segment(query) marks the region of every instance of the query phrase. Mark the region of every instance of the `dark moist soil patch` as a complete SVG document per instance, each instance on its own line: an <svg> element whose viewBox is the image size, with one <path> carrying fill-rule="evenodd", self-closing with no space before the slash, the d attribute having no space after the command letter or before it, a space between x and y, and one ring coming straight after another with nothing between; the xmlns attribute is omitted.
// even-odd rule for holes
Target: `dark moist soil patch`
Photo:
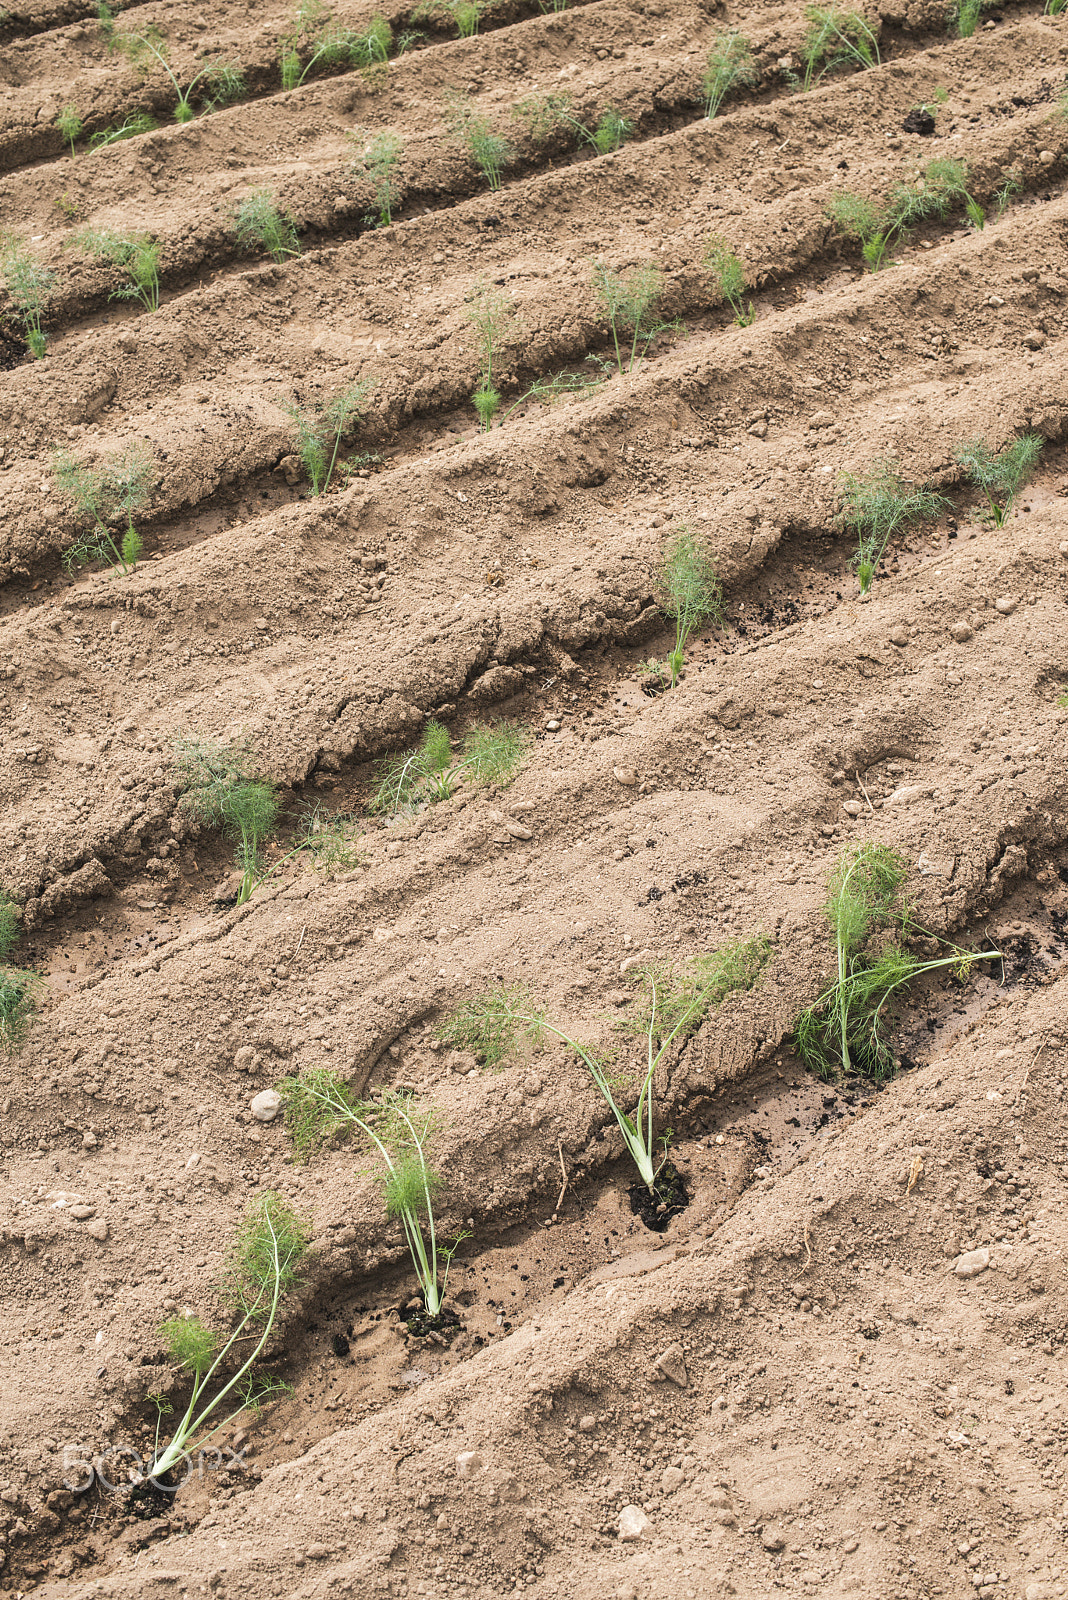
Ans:
<svg viewBox="0 0 1068 1600"><path fill-rule="evenodd" d="M657 1175L652 1193L640 1180L631 1185L627 1191L632 1212L652 1231L663 1232L673 1218L685 1209L690 1199L683 1179L672 1162L666 1162Z"/></svg>
<svg viewBox="0 0 1068 1600"><path fill-rule="evenodd" d="M461 1329L460 1316L453 1310L445 1306L436 1317L429 1316L422 1302L411 1302L398 1309L398 1316L406 1325L411 1336L418 1338L429 1338L448 1345Z"/></svg>

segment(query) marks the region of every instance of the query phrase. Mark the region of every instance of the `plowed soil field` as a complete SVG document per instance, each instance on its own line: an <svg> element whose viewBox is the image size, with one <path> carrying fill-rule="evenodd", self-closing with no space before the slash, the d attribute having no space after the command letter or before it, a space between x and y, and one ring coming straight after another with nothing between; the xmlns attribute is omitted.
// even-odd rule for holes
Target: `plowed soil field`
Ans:
<svg viewBox="0 0 1068 1600"><path fill-rule="evenodd" d="M1033 4L992 5L961 38L941 0L884 0L866 14L873 59L804 78L804 5L490 3L464 39L446 12L387 11L388 61L317 49L340 28L368 38L372 9L152 0L100 20L86 0L19 0L0 14L0 226L8 293L0 337L0 874L18 938L6 960L40 975L22 1035L0 1053L0 1589L52 1596L579 1597L660 1600L783 1594L1050 1600L1068 1590L1068 1127L1068 111L1068 21ZM308 1266L275 1325L265 1360L289 1391L227 1423L172 1494L142 1481L162 1394L180 1415L191 1391L158 1330L191 1312L226 1326L218 1283L246 1206L277 1190L310 1226ZM901 855L918 951L998 949L959 981L942 967L900 992L888 1079L814 1078L794 1052L794 1023L837 972L825 902L836 863L868 841ZM600 1050L628 1109L640 1078L640 975L760 937L768 959L661 1059L654 1108L680 1179L677 1215L641 1214L620 1132L578 1054L550 1034L491 1062L441 1036L472 998L520 987L565 1033ZM299 1160L286 1119L252 1112L279 1081L327 1068L371 1100L399 1091L432 1116L439 1235L458 1243L441 1327L402 1321L416 1282L370 1155L338 1137ZM256 891L242 900L232 838L191 813L175 750L222 746L280 800ZM435 802L375 809L383 768L440 722L460 755L474 729L517 729L523 756L510 779L484 784L462 767ZM93 524L63 487L60 452L82 473L142 462L133 570L68 557ZM881 467L943 496L932 517L893 530L865 596L842 494ZM682 528L715 563L723 609L695 629L673 688L663 562ZM948 161L978 206L920 204L876 272L828 208L931 194ZM999 522L957 458L969 440L998 452L1031 434L1042 450ZM300 435L355 389L328 489L312 495ZM709 120L701 80L725 30L749 39L754 69ZM595 278L651 289L642 335L615 340ZM156 244L159 305L131 296L116 238ZM494 307L495 426L479 429L480 307ZM278 256L236 232L250 194L282 218ZM708 262L713 239L745 278L738 320ZM506 145L491 189L460 124ZM202 112L218 63L241 68L238 97ZM386 222L365 153L393 149ZM588 136L611 111L630 136L601 154ZM161 55L183 88L206 69L184 124ZM134 61L121 34L156 43Z"/></svg>

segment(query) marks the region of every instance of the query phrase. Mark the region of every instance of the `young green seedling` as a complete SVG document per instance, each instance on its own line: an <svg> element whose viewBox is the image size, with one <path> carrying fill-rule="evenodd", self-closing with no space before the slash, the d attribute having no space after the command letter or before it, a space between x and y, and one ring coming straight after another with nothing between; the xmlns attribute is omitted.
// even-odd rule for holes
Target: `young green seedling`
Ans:
<svg viewBox="0 0 1068 1600"><path fill-rule="evenodd" d="M279 211L272 193L267 187L250 192L240 203L235 214L234 227L239 246L248 250L262 248L277 262L281 263L288 257L299 255L301 249L294 218L290 214Z"/></svg>
<svg viewBox="0 0 1068 1600"><path fill-rule="evenodd" d="M741 32L725 31L718 35L707 57L706 71L701 83L706 105L706 116L710 119L714 118L726 98L740 87L753 85L759 80L748 39Z"/></svg>
<svg viewBox="0 0 1068 1600"><path fill-rule="evenodd" d="M284 1295L294 1286L310 1239L310 1229L277 1193L268 1191L257 1196L249 1205L228 1260L224 1288L237 1318L230 1333L216 1333L195 1316L171 1318L158 1331L174 1360L194 1379L189 1402L177 1428L161 1449L160 1430L163 1417L173 1410L162 1397L155 1397L159 1414L152 1465L145 1477L157 1483L189 1459L194 1443L202 1448L242 1412L288 1391L288 1386L274 1378L253 1376L253 1368L271 1336ZM237 1371L224 1382L222 1377L232 1357L244 1357Z"/></svg>
<svg viewBox="0 0 1068 1600"><path fill-rule="evenodd" d="M354 1127L373 1145L384 1166L382 1179L388 1216L400 1218L428 1317L437 1319L442 1309L452 1257L467 1233L462 1231L447 1247L439 1243L433 1203L441 1186L441 1178L428 1164L426 1154L434 1119L432 1110L416 1111L408 1098L394 1092L384 1093L379 1101L363 1102L337 1074L323 1068L285 1079L278 1086L285 1106L285 1117L298 1155L303 1157L323 1139Z"/></svg>
<svg viewBox="0 0 1068 1600"><path fill-rule="evenodd" d="M949 23L960 38L970 38L975 34L983 5L985 0L956 0L949 8Z"/></svg>
<svg viewBox="0 0 1068 1600"><path fill-rule="evenodd" d="M159 268L160 244L145 234L124 236L108 230L87 230L73 237L72 242L88 252L111 262L123 269L129 281L110 292L109 299L137 299L150 314L159 309Z"/></svg>
<svg viewBox="0 0 1068 1600"><path fill-rule="evenodd" d="M451 738L443 724L432 719L427 724L418 747L401 755L388 758L379 766L378 785L370 803L371 811L388 815L409 815L418 807L449 799L462 778L481 786L509 781L521 761L527 740L524 728L501 723L473 726L465 736L459 755L453 749Z"/></svg>
<svg viewBox="0 0 1068 1600"><path fill-rule="evenodd" d="M868 592L889 540L900 527L939 516L950 504L949 499L924 485L914 486L905 481L891 458L877 458L863 474L843 473L839 479L838 490L843 504L837 519L857 536L858 546L854 560L861 592Z"/></svg>
<svg viewBox="0 0 1068 1600"><path fill-rule="evenodd" d="M466 314L474 328L479 364L479 383L472 398L483 432L491 427L501 403L501 395L494 383L494 365L502 347L517 340L522 332L522 325L510 297L503 289L484 279L479 279L471 286L466 298Z"/></svg>
<svg viewBox="0 0 1068 1600"><path fill-rule="evenodd" d="M800 53L805 67L802 88L806 92L828 74L850 65L865 69L881 63L877 34L860 14L834 5L824 7L810 5L805 12L810 26Z"/></svg>
<svg viewBox="0 0 1068 1600"><path fill-rule="evenodd" d="M78 516L92 519L92 526L64 553L63 562L68 571L77 564L95 560L109 563L124 575L133 570L142 548L142 540L133 523L133 517L149 503L158 479L154 453L146 443L139 442L114 455L102 457L95 467L87 466L62 449L52 456L52 470L58 490L74 504ZM125 522L121 535L110 525Z"/></svg>
<svg viewBox="0 0 1068 1600"><path fill-rule="evenodd" d="M707 242L704 257L704 264L714 278L721 294L731 306L736 324L741 327L750 326L755 319L756 313L751 300L746 306L744 295L748 285L744 265L722 237L713 234Z"/></svg>
<svg viewBox="0 0 1068 1600"><path fill-rule="evenodd" d="M982 438L963 443L955 450L955 459L987 500L996 527L1004 524L1018 490L1030 475L1045 442L1038 434L1026 434L1011 444L1004 446L1000 452L991 451Z"/></svg>
<svg viewBox="0 0 1068 1600"><path fill-rule="evenodd" d="M170 81L177 98L174 115L180 125L194 120L196 113L192 100L195 92L201 87L202 110L206 113L219 106L233 102L246 92L246 83L239 66L220 57L207 61L184 87L169 63L167 43L158 30L151 26L143 32L113 33L112 43L119 48L146 74L156 65L161 68Z"/></svg>
<svg viewBox="0 0 1068 1600"><path fill-rule="evenodd" d="M61 110L56 119L57 128L65 142L70 143L71 159L75 159L75 142L82 134L84 125L77 108L72 104L67 104Z"/></svg>
<svg viewBox="0 0 1068 1600"><path fill-rule="evenodd" d="M870 199L847 192L839 193L830 203L827 214L840 231L859 240L865 262L874 272L886 265L893 248L906 239L911 228L929 217L943 217L957 204L963 204L970 220L978 227L983 226L984 212L967 191L967 167L963 161L942 158L929 161L915 182L898 182L882 207Z"/></svg>
<svg viewBox="0 0 1068 1600"><path fill-rule="evenodd" d="M528 390L512 403L500 417L498 425L502 426L514 412L528 400L532 399L549 407L557 400L567 395L584 394L603 383L601 378L589 378L582 375L564 371L547 378L534 379Z"/></svg>
<svg viewBox="0 0 1068 1600"><path fill-rule="evenodd" d="M695 629L704 622L722 623L724 616L721 587L715 573L714 563L705 546L685 525L679 525L666 549L661 565L659 587L664 596L662 608L675 624L675 645L668 658L671 689L676 686L684 663L686 646Z"/></svg>
<svg viewBox="0 0 1068 1600"><path fill-rule="evenodd" d="M281 55L281 76L283 90L299 88L316 66L329 67L351 63L365 68L387 60L392 37L391 27L381 15L375 14L362 34L330 24L329 8L316 0L305 0L297 9L292 33L283 41ZM308 61L302 66L303 53L308 53Z"/></svg>
<svg viewBox="0 0 1068 1600"><path fill-rule="evenodd" d="M558 1038L581 1059L610 1109L642 1181L651 1193L666 1156L667 1135L656 1134L654 1098L656 1072L671 1047L697 1028L710 1009L719 1005L732 991L751 988L770 955L768 940L756 938L729 946L679 968L649 967L642 972L638 1012L627 1029L642 1035L645 1059L633 1112L627 1113L617 1098L618 1082L608 1077L608 1061L548 1019L522 986L500 987L466 1002L439 1034L443 1040L476 1053L491 1066L504 1059L522 1039L540 1040L547 1032Z"/></svg>
<svg viewBox="0 0 1068 1600"><path fill-rule="evenodd" d="M410 18L414 23L424 19L449 19L456 27L459 38L470 38L478 35L481 18L493 0L428 0L414 9Z"/></svg>
<svg viewBox="0 0 1068 1600"><path fill-rule="evenodd" d="M570 97L566 95L529 96L512 107L512 116L526 123L528 136L535 146L543 145L559 130L565 129L574 134L580 143L588 144L599 154L610 153L620 148L633 131L633 122L625 117L613 106L606 107L595 127L590 129L572 113Z"/></svg>
<svg viewBox="0 0 1068 1600"><path fill-rule="evenodd" d="M387 63L393 42L393 33L390 25L381 14L376 14L361 34L357 33L351 43L350 56L355 65L365 68Z"/></svg>
<svg viewBox="0 0 1068 1600"><path fill-rule="evenodd" d="M651 337L654 330L645 325L648 313L662 293L663 278L658 269L651 265L632 268L629 272L616 273L600 262L594 262L592 269L593 285L602 309L607 317L611 329L618 373L624 373L624 357L619 338L631 329L632 339L626 371L633 371L636 362L639 339Z"/></svg>
<svg viewBox="0 0 1068 1600"><path fill-rule="evenodd" d="M89 141L89 149L93 151L136 137L156 129L158 125L155 119L147 113L141 112L129 115L118 127L99 130L91 135Z"/></svg>
<svg viewBox="0 0 1068 1600"><path fill-rule="evenodd" d="M313 866L329 874L350 870L360 863L358 823L352 815L328 812L321 801L306 804L301 816L295 851L308 856Z"/></svg>
<svg viewBox="0 0 1068 1600"><path fill-rule="evenodd" d="M35 359L43 358L47 345L47 336L42 327L42 320L53 290L56 274L42 263L25 243L12 234L0 234L0 273L13 307L24 326L27 346Z"/></svg>
<svg viewBox="0 0 1068 1600"><path fill-rule="evenodd" d="M8 958L20 938L21 928L17 906L4 890L0 889L0 1047L9 1051L14 1050L23 1039L34 1004L34 995L42 981L37 973L10 966Z"/></svg>
<svg viewBox="0 0 1068 1600"><path fill-rule="evenodd" d="M887 846L869 842L844 851L831 878L825 913L834 934L838 976L801 1015L795 1025L795 1037L803 1061L819 1077L830 1080L855 1070L875 1078L887 1077L894 1069L894 1057L883 1033L894 996L906 984L925 973L950 967L961 980L971 965L979 961L1001 959L998 950L970 952L916 925L901 898L907 868L901 857ZM936 940L953 953L921 961L905 949L903 942L913 932ZM863 949L876 929L897 928L897 937L890 939L871 957Z"/></svg>
<svg viewBox="0 0 1068 1600"><path fill-rule="evenodd" d="M283 406L296 425L297 445L302 463L311 481L311 495L315 498L326 491L332 478L343 434L351 427L354 419L362 416L366 410L366 398L375 386L376 380L370 378L357 381L311 414L303 411L296 405L288 403Z"/></svg>
<svg viewBox="0 0 1068 1600"><path fill-rule="evenodd" d="M403 143L399 136L387 130L376 134L357 128L349 136L357 146L357 153L352 163L353 172L372 186L377 214L377 225L383 227L392 223L394 209L403 187L397 177L397 170L403 151Z"/></svg>
<svg viewBox="0 0 1068 1600"><path fill-rule="evenodd" d="M500 190L503 172L514 160L514 151L505 139L493 132L487 119L476 110L466 95L450 90L446 94L446 123L451 136L466 149L470 160L482 175L491 191Z"/></svg>
<svg viewBox="0 0 1068 1600"><path fill-rule="evenodd" d="M268 867L263 860L263 848L276 827L280 804L273 785L254 775L249 750L184 739L176 741L174 764L175 787L181 792L179 808L201 826L221 826L236 842L235 861L243 873L235 904L244 905L258 886L283 864L281 860Z"/></svg>

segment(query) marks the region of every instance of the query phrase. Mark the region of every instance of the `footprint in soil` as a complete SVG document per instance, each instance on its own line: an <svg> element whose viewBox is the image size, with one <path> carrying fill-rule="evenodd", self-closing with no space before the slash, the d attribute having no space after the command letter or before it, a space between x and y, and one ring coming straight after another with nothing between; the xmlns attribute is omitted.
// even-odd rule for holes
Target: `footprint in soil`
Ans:
<svg viewBox="0 0 1068 1600"><path fill-rule="evenodd" d="M660 1233L664 1231L674 1216L680 1214L689 1203L690 1198L683 1179L672 1162L666 1162L657 1174L652 1193L641 1180L631 1185L627 1191L632 1213L638 1216L649 1230Z"/></svg>

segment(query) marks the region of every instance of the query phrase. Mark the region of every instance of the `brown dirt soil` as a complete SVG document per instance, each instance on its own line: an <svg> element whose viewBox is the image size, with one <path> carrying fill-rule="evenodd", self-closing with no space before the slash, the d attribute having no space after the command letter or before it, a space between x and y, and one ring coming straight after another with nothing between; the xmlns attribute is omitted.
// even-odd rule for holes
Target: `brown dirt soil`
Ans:
<svg viewBox="0 0 1068 1600"><path fill-rule="evenodd" d="M991 10L972 39L952 38L937 0L879 6L882 65L795 92L805 8L594 1L567 11L491 5L475 39L387 10L424 36L385 69L335 65L282 93L277 59L293 15L282 5L131 4L118 28L158 26L181 82L216 56L242 63L246 97L180 127L168 80L110 52L88 0L26 0L0 23L0 221L55 274L44 309L47 356L32 361L13 305L0 332L0 883L20 909L19 965L44 975L28 1037L0 1061L0 1258L3 1262L0 1589L51 1596L612 1596L640 1600L797 1594L1050 1600L1068 1590L1065 1377L1068 1300L1068 771L1068 117L1057 108L1068 60L1068 23L1031 4ZM681 961L762 931L772 952L755 988L731 995L657 1071L657 1108L688 1203L657 1233L633 1211L622 1139L573 1052L535 1044L490 1071L437 1038L459 1003L499 981L524 984L563 1026L619 1052L641 960ZM187 1397L157 1329L189 1308L219 1323L218 1274L248 1199L278 1188L312 1225L310 1264L268 1351L290 1394L231 1424L172 1499L130 1482L152 1444L153 1391ZM915 983L892 1035L900 1070L887 1084L816 1082L792 1052L793 1025L834 967L822 903L840 852L868 839L902 852L917 921L960 942L996 942L1005 966ZM399 1318L414 1289L403 1239L364 1156L336 1141L297 1164L286 1127L251 1116L254 1095L309 1067L331 1067L368 1094L404 1087L435 1110L442 1232L469 1230L451 1269L448 1326L421 1337ZM172 758L176 737L245 743L284 801L271 876L239 907L230 842L181 811ZM497 716L528 730L519 774L388 824L368 810L379 758L409 748L431 716L454 735ZM157 474L133 574L62 566L80 525L51 472L57 446L88 461L144 442ZM880 199L934 156L964 160L988 226L929 218L871 275L825 214L839 188ZM838 477L887 456L949 497L939 520L895 537L866 600L836 510ZM657 694L642 664L672 648L658 581L664 543L682 522L707 542L723 584L726 620L694 637L679 686ZM594 261L660 269L662 327L631 374L619 375L589 276ZM287 404L310 409L371 378L367 413L342 444L349 476L309 499ZM1046 443L1004 526L990 524L954 458L965 438L1001 445L1030 429ZM503 291L519 316L494 368L509 417L479 434L470 293L480 279ZM82 228L150 231L161 244L159 311L112 298L122 274L77 246ZM560 94L588 127L611 105L634 124L629 143L601 157L563 130L534 142L514 106ZM709 45L726 25L751 38L757 78L710 123L699 86ZM262 187L295 219L303 251L278 263L237 248L234 209ZM445 122L452 87L515 147L500 190L489 193ZM372 190L352 168L356 129L403 139L393 226L374 227ZM744 261L756 318L739 328L701 260L713 231ZM330 872L294 847L306 808L343 819L358 848ZM527 392L562 368L591 382L552 407ZM143 111L158 129L96 150L86 138ZM73 160L55 121L70 103L85 123ZM901 129L920 104L938 113L930 137ZM1011 172L1020 192L996 221L992 200ZM360 31L373 12L355 4L334 21Z"/></svg>

